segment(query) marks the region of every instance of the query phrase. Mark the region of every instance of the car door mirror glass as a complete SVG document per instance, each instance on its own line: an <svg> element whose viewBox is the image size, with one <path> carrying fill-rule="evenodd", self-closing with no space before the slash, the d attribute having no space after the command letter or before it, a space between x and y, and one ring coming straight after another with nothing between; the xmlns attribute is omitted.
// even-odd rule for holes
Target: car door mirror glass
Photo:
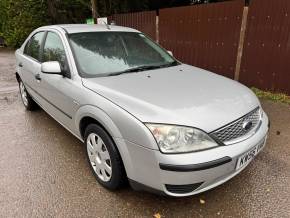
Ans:
<svg viewBox="0 0 290 218"><path fill-rule="evenodd" d="M48 61L50 62L45 62L41 64L41 69L42 73L51 74L61 74L62 76L62 72L60 64L58 61Z"/></svg>

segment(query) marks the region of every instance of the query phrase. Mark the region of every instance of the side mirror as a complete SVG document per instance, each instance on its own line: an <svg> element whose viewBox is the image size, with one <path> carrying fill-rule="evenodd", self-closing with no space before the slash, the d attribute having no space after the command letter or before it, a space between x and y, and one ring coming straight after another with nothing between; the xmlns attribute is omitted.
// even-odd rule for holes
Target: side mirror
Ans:
<svg viewBox="0 0 290 218"><path fill-rule="evenodd" d="M170 54L172 57L173 55L172 51L167 51L169 55Z"/></svg>
<svg viewBox="0 0 290 218"><path fill-rule="evenodd" d="M41 64L41 69L42 73L51 74L57 74L62 75L62 72L61 67L58 61L51 61L49 62L45 62Z"/></svg>

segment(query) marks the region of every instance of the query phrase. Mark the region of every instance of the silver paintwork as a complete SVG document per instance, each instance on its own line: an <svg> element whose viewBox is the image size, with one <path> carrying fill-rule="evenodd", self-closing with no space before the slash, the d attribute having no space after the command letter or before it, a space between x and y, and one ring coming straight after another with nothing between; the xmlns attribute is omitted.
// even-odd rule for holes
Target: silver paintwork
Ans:
<svg viewBox="0 0 290 218"><path fill-rule="evenodd" d="M83 78L83 85L93 91L105 97L131 113L143 122L165 123L197 127L207 132L213 131L243 116L260 105L258 100L255 95L244 86L234 81L210 72L194 67L183 64L178 66L162 69L150 70L145 72L132 74L125 74L119 77Z"/></svg>
<svg viewBox="0 0 290 218"><path fill-rule="evenodd" d="M43 73L56 74L60 74L61 72L61 68L59 62L55 61L51 61L49 62L45 62L41 64L41 72Z"/></svg>
<svg viewBox="0 0 290 218"><path fill-rule="evenodd" d="M265 113L262 119L260 128L250 137L237 143L204 151L182 154L162 154L159 150L155 140L143 122L173 124L196 127L207 132L211 132L241 117L257 107L261 107L259 101L252 91L240 83L201 69L184 64L173 67L111 77L104 77L85 79L79 76L72 52L66 37L67 33L95 31L139 31L128 28L113 26L108 30L105 25L57 25L53 26L42 27L32 32L21 48L16 51L17 71L23 81L28 92L43 109L79 139L83 141L79 124L84 117L90 117L102 124L112 137L120 153L128 178L173 196L183 196L195 194L209 189L224 182L240 172L235 171L236 162L238 157L249 150L263 139L267 135L268 127L268 119ZM24 46L30 37L40 31L52 31L59 35L65 48L68 64L71 74L71 79L61 75L45 74L41 72L41 63L23 54ZM219 159L225 156L231 157L233 161L224 165L207 170L191 172L176 172L164 171L159 168L159 163L180 165L197 164ZM203 185L193 192L180 195L166 191L164 184L190 184L203 181ZM35 78L36 73L40 75L41 81L37 82ZM23 67L18 67L18 63L22 63Z"/></svg>

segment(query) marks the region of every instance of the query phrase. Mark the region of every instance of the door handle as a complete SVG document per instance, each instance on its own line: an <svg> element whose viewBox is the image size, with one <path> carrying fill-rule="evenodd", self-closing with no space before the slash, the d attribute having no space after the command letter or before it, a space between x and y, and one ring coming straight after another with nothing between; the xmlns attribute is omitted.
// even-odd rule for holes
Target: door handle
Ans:
<svg viewBox="0 0 290 218"><path fill-rule="evenodd" d="M18 64L19 67L23 67L23 64L21 63Z"/></svg>
<svg viewBox="0 0 290 218"><path fill-rule="evenodd" d="M36 74L35 77L36 80L40 81L41 79L40 74Z"/></svg>

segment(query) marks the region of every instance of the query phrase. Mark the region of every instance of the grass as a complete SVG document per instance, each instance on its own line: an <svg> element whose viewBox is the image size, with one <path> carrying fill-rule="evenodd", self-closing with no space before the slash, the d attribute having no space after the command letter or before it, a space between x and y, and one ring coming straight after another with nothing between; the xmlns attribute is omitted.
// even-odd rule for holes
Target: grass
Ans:
<svg viewBox="0 0 290 218"><path fill-rule="evenodd" d="M263 91L257 88L253 87L252 86L252 90L259 98L271 100L271 101L284 103L290 105L290 96L287 95L283 93L275 93L268 91Z"/></svg>

